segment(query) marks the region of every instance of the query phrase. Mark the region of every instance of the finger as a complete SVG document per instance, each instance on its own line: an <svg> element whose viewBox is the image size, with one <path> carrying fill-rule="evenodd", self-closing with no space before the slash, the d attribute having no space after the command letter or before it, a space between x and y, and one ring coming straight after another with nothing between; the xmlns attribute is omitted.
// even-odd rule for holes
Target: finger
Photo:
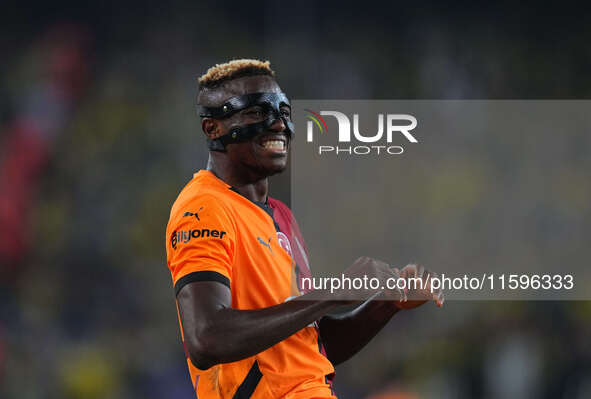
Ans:
<svg viewBox="0 0 591 399"><path fill-rule="evenodd" d="M400 277L400 272L396 267L388 269L388 274L384 280L384 285L387 287L392 287L388 290L393 294L394 299L399 301L403 300L404 296L403 291L399 288L398 281ZM391 279L391 281L387 280Z"/></svg>
<svg viewBox="0 0 591 399"><path fill-rule="evenodd" d="M424 273L425 288L431 292L432 294L433 292L432 287L432 283L433 279L437 278L437 274L425 268Z"/></svg>
<svg viewBox="0 0 591 399"><path fill-rule="evenodd" d="M428 269L424 269L423 271L423 275L424 279L428 279L430 280L435 277L437 277L437 274Z"/></svg>
<svg viewBox="0 0 591 399"><path fill-rule="evenodd" d="M399 301L403 302L407 301L407 299L406 290L401 289L399 285L399 280L403 278L402 275L402 271L395 267L392 270L392 271L395 277L396 287L397 288L395 288L399 295Z"/></svg>
<svg viewBox="0 0 591 399"><path fill-rule="evenodd" d="M438 274L434 272L427 270L427 272L429 275L429 290L433 293L434 297L434 298L438 298L443 295L443 290L440 285L439 288L435 290L432 290L432 282L433 280L438 278Z"/></svg>
<svg viewBox="0 0 591 399"><path fill-rule="evenodd" d="M438 307L442 307L444 303L445 300L444 295L443 293L440 293L436 302L436 304Z"/></svg>
<svg viewBox="0 0 591 399"><path fill-rule="evenodd" d="M418 276L418 269L416 264L408 264L403 270L403 272L406 272L403 278L406 280L404 292L405 293L404 300L405 302L409 300L409 296L411 296L411 299L421 299L420 294L414 285L417 283L411 283L412 279L416 279Z"/></svg>
<svg viewBox="0 0 591 399"><path fill-rule="evenodd" d="M393 279L394 285L394 287L390 290L397 294L397 298L395 298L399 301L403 301L404 299L404 294L403 290L399 288L399 286L398 282L401 277L401 271L397 268L388 266L389 268L389 278ZM390 287L392 287L392 284L390 284Z"/></svg>
<svg viewBox="0 0 591 399"><path fill-rule="evenodd" d="M415 270L415 265L411 264L407 264L401 271L401 277L406 279L407 278L414 274Z"/></svg>
<svg viewBox="0 0 591 399"><path fill-rule="evenodd" d="M425 271L426 271L424 267L420 265L418 265L416 266L417 270L417 277L422 278L420 279L425 279Z"/></svg>

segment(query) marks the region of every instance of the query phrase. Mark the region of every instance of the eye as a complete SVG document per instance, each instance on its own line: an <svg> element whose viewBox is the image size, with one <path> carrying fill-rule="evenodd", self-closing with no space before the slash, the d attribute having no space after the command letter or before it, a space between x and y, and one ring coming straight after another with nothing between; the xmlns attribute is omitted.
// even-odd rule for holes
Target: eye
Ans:
<svg viewBox="0 0 591 399"><path fill-rule="evenodd" d="M281 111L281 115L287 118L290 118L291 116L291 110L288 108L282 108Z"/></svg>
<svg viewBox="0 0 591 399"><path fill-rule="evenodd" d="M246 110L244 114L249 116L259 118L263 116L263 110L259 107L253 107L252 109Z"/></svg>

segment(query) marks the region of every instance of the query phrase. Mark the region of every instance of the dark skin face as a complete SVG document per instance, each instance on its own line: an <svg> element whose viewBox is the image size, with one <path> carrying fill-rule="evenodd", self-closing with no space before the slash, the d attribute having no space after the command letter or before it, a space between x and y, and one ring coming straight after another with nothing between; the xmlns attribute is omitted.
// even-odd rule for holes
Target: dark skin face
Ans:
<svg viewBox="0 0 591 399"><path fill-rule="evenodd" d="M290 139L285 133L286 127L282 120L278 119L270 128L268 132L261 133L250 141L226 145L226 152L211 151L207 168L222 180L236 188L239 192L251 200L265 202L268 191L268 177L284 171L287 166ZM269 76L253 76L240 78L227 82L219 88L201 93L197 102L203 105L218 106L229 98L251 93L264 92L271 92L280 93L281 89L275 80ZM227 118L220 120L205 117L202 121L202 128L204 132L211 140L226 134L234 127L259 122L267 118L260 106L254 106L243 110ZM290 107L281 107L281 112L287 119L291 118Z"/></svg>

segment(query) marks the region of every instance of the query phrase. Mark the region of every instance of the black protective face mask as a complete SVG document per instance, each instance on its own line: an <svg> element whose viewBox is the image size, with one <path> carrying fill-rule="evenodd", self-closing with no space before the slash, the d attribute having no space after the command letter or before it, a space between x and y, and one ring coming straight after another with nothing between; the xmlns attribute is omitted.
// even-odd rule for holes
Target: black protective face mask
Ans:
<svg viewBox="0 0 591 399"><path fill-rule="evenodd" d="M286 106L290 107L290 101L284 93L252 93L244 95L230 98L219 107L207 107L201 106L199 113L200 117L208 117L216 119L224 119L231 116L236 113L252 106L261 106L266 119L260 122L233 127L228 133L216 139L208 139L208 146L210 150L219 151L225 151L226 144L249 141L261 133L268 132L271 126L280 118L286 127L284 133L291 137L295 130L293 122L281 114L281 107Z"/></svg>

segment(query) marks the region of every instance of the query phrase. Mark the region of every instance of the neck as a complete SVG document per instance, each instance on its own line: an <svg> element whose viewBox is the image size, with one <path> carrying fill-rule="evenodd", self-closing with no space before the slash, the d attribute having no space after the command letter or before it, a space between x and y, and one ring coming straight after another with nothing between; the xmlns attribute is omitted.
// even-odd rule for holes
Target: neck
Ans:
<svg viewBox="0 0 591 399"><path fill-rule="evenodd" d="M244 172L244 168L236 168L223 157L219 157L211 153L210 154L206 170L210 171L220 179L231 186L242 195L252 201L259 202L266 202L268 194L268 178L264 177L256 176L252 173Z"/></svg>

